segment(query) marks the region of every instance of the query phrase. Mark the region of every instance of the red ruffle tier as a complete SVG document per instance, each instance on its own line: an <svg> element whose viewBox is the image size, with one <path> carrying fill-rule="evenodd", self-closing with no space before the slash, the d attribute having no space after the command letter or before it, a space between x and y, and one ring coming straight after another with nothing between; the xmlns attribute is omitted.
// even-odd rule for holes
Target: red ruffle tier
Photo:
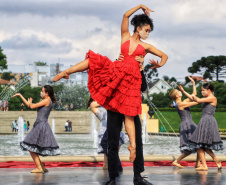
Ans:
<svg viewBox="0 0 226 185"><path fill-rule="evenodd" d="M92 98L104 107L110 110L115 112L119 112L125 115L134 116L141 114L141 102L142 104L141 95L141 82L142 84L141 76L139 68L139 63L138 65L134 65L125 62L117 61L112 62L108 57L97 54L90 50L86 55L86 58L89 58L89 68L88 72L89 76L88 81L88 87Z"/></svg>

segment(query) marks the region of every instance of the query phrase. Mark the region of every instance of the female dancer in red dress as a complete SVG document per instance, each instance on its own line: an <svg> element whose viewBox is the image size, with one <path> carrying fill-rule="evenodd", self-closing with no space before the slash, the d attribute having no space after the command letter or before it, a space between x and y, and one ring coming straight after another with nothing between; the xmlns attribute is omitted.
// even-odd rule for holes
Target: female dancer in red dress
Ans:
<svg viewBox="0 0 226 185"><path fill-rule="evenodd" d="M139 67L139 63L134 59L138 56L145 56L148 52L161 58L161 62L159 63L152 60L151 63L155 66L152 68L157 68L161 67L166 63L168 56L153 46L149 44L142 42L141 39L145 40L148 38L149 34L153 29L153 25L152 21L149 17L151 10L142 4L131 9L124 14L121 26L121 52L124 57L124 61L116 61L112 62L108 57L97 54L90 50L87 54L85 60L62 72L54 77L53 81L57 81L63 78L68 79L70 74L83 71L88 69L88 87L92 98L105 108L112 111L121 113L125 115L125 127L130 140L130 144L128 148L130 152L130 161L133 162L136 157L136 152L134 116L141 114L141 87L142 79ZM129 17L139 9L143 10L144 14L135 15L131 21L131 23L134 27L134 32L132 37L129 32Z"/></svg>

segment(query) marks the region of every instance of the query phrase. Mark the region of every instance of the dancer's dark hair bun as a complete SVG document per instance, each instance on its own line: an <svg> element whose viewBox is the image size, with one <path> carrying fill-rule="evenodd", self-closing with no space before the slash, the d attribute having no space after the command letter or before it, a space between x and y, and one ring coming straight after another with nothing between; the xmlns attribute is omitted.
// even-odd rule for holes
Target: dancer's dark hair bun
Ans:
<svg viewBox="0 0 226 185"><path fill-rule="evenodd" d="M56 101L56 99L54 93L53 87L49 85L45 85L44 88L46 93L48 93L49 97L50 97L52 102L55 103Z"/></svg>
<svg viewBox="0 0 226 185"><path fill-rule="evenodd" d="M132 19L131 21L131 25L135 26L134 27L134 31L135 33L138 26L139 26L141 27L145 25L150 25L151 29L152 32L154 27L153 22L153 20L148 16L144 14L137 14L139 15L135 15Z"/></svg>
<svg viewBox="0 0 226 185"><path fill-rule="evenodd" d="M208 90L209 88L213 93L215 89L213 85L209 83L204 83L206 84L203 84L202 88L203 86L203 88Z"/></svg>

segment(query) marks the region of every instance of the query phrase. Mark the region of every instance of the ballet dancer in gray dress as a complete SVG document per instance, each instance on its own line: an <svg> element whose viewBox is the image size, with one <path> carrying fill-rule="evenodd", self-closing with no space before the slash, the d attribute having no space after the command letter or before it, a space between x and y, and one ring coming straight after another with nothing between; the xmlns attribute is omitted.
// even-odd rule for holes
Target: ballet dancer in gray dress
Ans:
<svg viewBox="0 0 226 185"><path fill-rule="evenodd" d="M180 128L179 126L180 136L180 150L182 154L171 164L180 168L184 168L181 164L180 166L180 161L184 158L188 156L192 153L195 152L195 149L190 149L188 140L196 129L196 124L193 122L191 114L190 107L199 104L196 102L194 102L190 99L193 99L192 96L185 92L182 86L178 86L181 91L174 89L170 92L170 96L176 103L176 109L181 119ZM197 93L196 89L195 82L189 75L188 77L191 81L193 84L193 94L196 95ZM199 157L197 156L196 164L195 166L196 168L201 166ZM186 94L189 97L183 101L181 100L182 98L182 92Z"/></svg>
<svg viewBox="0 0 226 185"><path fill-rule="evenodd" d="M56 101L55 99L54 92L52 86L46 85L42 88L42 92L40 94L43 99L43 100L38 103L34 104L32 102L32 98L28 98L28 102L20 93L18 93L11 97L14 97L19 96L28 108L35 109L37 108L37 116L36 120L32 129L25 138L21 143L20 141L20 146L23 151L27 151L28 150L35 163L37 168L31 171L31 173L41 173L49 171L45 168L45 164L40 160L39 155L44 156L53 156L58 155L60 154L60 150L58 145L53 134L49 124L48 123L48 118L50 113L52 109L52 104Z"/></svg>
<svg viewBox="0 0 226 185"><path fill-rule="evenodd" d="M222 167L221 163L214 154L212 150L223 150L223 143L221 140L219 133L218 125L216 120L214 117L215 112L217 103L217 98L213 95L214 90L214 86L213 85L209 83L205 83L202 87L202 94L205 98L199 98L194 95L192 95L194 101L198 102L203 104L202 111L202 116L198 125L196 129L192 135L189 140L190 144L190 148L196 148L202 162L203 167L196 168L196 170L200 170L207 171L208 169L206 162L205 156L205 152L209 154L213 159L219 169L223 168Z"/></svg>
<svg viewBox="0 0 226 185"><path fill-rule="evenodd" d="M105 141L107 141L107 138L104 138L104 140L103 142L103 137L108 137L107 136L107 113L106 109L99 104L94 100L91 98L90 98L87 104L87 109L89 106L91 110L96 116L100 121L99 129L98 134L98 154L103 153L104 153L104 161L103 168L104 170L108 169L107 155L107 143L105 142L106 144L102 144ZM119 146L119 150L121 146L122 145L128 142L129 140L128 136L123 132L121 130L120 135ZM118 163L119 169L122 169L121 163L120 159L118 159Z"/></svg>

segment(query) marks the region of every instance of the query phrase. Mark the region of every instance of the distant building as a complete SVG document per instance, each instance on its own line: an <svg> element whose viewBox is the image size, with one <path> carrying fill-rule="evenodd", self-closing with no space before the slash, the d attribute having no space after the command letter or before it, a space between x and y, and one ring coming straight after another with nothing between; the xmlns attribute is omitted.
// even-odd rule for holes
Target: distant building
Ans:
<svg viewBox="0 0 226 185"><path fill-rule="evenodd" d="M165 81L160 79L157 79L156 81L148 83L148 90L149 88L148 94L151 95L156 93L157 94L161 93L166 94L168 90L169 89L173 88ZM146 99L147 97L147 92L144 92L143 94Z"/></svg>
<svg viewBox="0 0 226 185"><path fill-rule="evenodd" d="M26 75L29 75L31 78L30 82L32 87L33 87L56 84L73 85L79 85L86 86L88 82L88 74L85 72L80 72L70 75L70 77L68 80L64 79L59 80L61 81L55 82L53 84L52 80L54 76L71 66L65 66L62 64L57 63L55 64L51 64L48 66L37 66L33 64L25 65L8 65L8 69L7 70L3 70L3 72L10 72L10 74L16 77L17 80ZM16 79L15 84L17 81Z"/></svg>

